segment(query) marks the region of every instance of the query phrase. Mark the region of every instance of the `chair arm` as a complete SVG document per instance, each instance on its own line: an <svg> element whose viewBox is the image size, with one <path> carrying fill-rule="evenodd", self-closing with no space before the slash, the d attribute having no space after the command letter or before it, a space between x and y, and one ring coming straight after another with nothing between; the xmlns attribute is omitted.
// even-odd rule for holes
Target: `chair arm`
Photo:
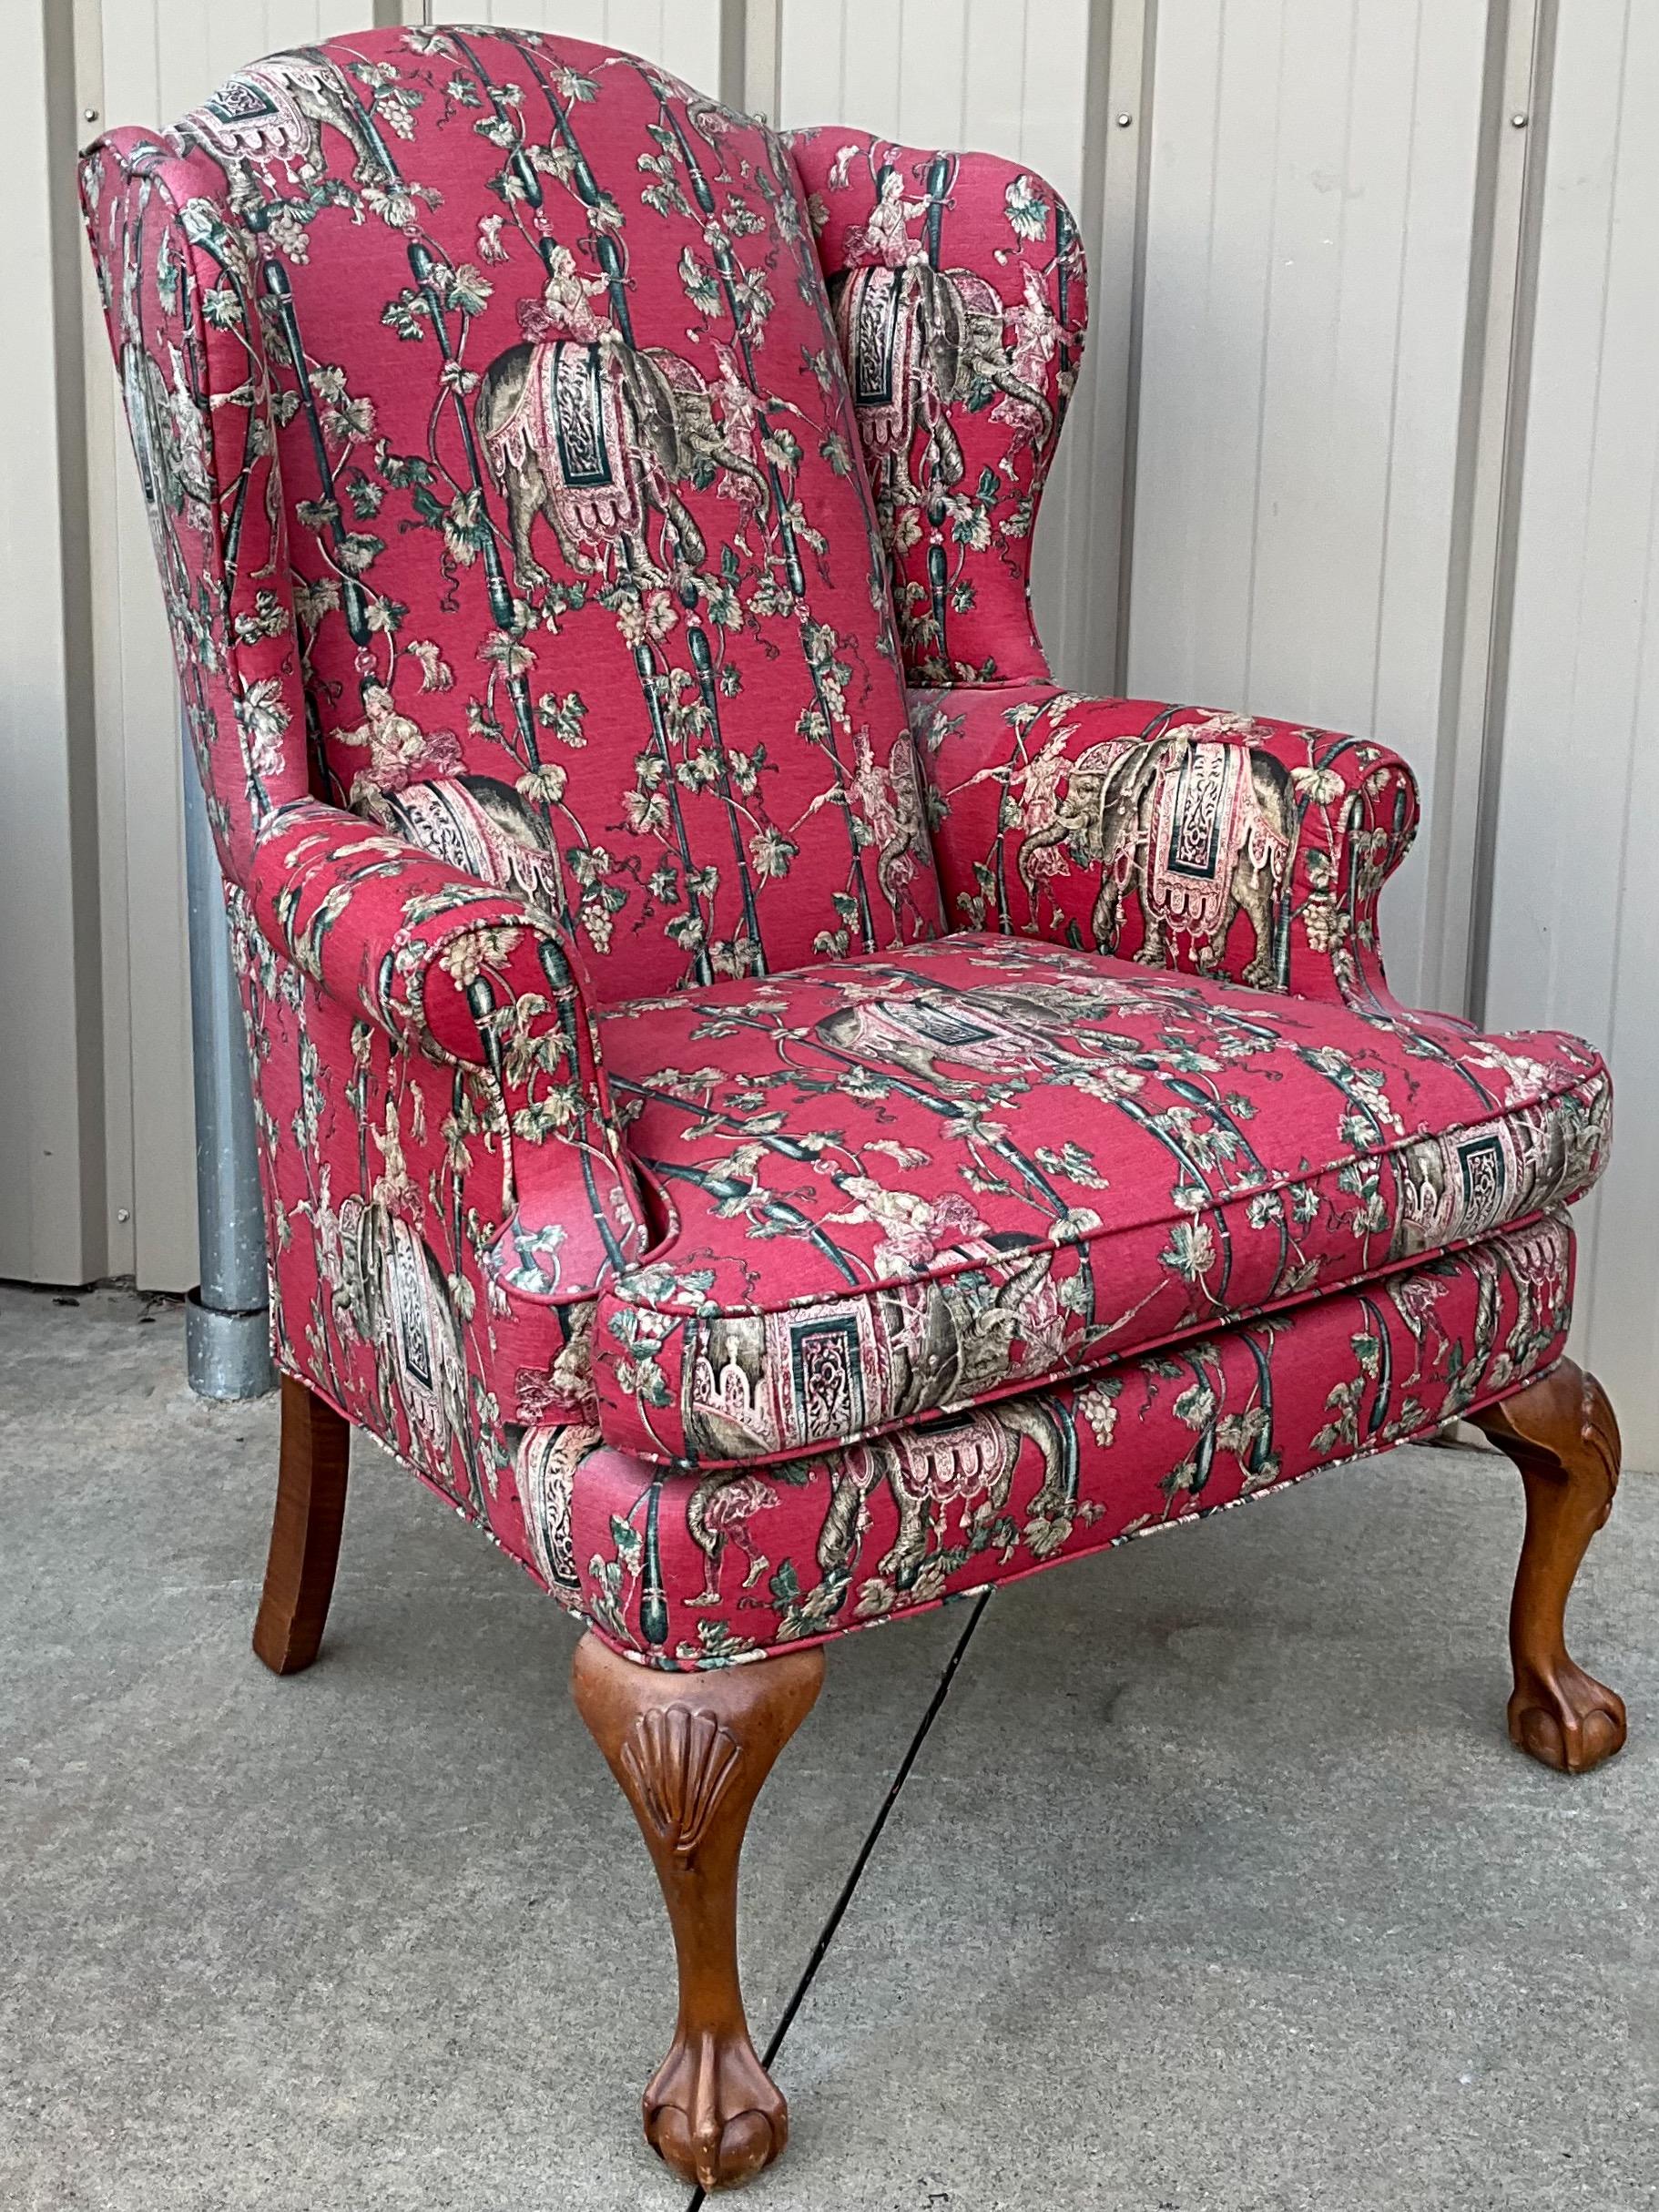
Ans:
<svg viewBox="0 0 1659 2212"><path fill-rule="evenodd" d="M591 1293L600 1280L637 1257L648 1240L647 1216L610 1100L578 952L555 923L511 892L494 887L386 831L310 798L280 807L261 828L246 887L256 923L271 944L332 1000L361 1010L399 1045L474 1073L496 1094L495 1126L503 1145L505 1223L499 1249L501 1279L520 1293L558 1303Z"/></svg>
<svg viewBox="0 0 1659 2212"><path fill-rule="evenodd" d="M1392 1010L1377 941L1377 902L1381 884L1408 851L1419 816L1416 780L1399 756L1371 741L1263 719L1132 699L1088 699L1048 685L1017 685L911 692L912 729L930 779L935 849L945 910L959 925L1023 933L1370 1011Z"/></svg>

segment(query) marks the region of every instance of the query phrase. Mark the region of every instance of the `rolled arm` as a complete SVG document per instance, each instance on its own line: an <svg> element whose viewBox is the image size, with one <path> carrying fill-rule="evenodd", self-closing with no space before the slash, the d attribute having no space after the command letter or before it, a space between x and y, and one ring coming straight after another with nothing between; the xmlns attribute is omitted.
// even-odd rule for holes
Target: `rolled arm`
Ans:
<svg viewBox="0 0 1659 2212"><path fill-rule="evenodd" d="M591 1293L602 1279L639 1255L649 1238L645 1206L611 1106L594 1019L575 947L553 921L510 891L484 882L397 836L310 798L278 809L265 822L253 851L247 892L255 922L269 943L331 999L366 1014L398 1045L473 1072L495 1095L495 1123L504 1151L507 1220L492 1263L514 1291L559 1304Z"/></svg>
<svg viewBox="0 0 1659 2212"><path fill-rule="evenodd" d="M1246 984L1379 1011L1391 1009L1377 939L1379 887L1408 851L1419 814L1416 779L1397 754L1369 740L1273 720L1138 699L1090 699L1045 685L978 686L911 693L912 729L929 777L937 861L947 911L957 925L1033 934L1169 967L1222 974Z"/></svg>

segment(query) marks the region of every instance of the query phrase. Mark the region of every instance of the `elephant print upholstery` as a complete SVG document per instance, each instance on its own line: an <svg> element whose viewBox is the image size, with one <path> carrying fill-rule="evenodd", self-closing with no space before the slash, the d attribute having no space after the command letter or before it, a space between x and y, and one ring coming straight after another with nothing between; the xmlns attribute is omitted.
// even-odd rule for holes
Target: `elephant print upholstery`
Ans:
<svg viewBox="0 0 1659 2212"><path fill-rule="evenodd" d="M350 147L355 176L362 179L377 175L389 186L396 173L374 124L331 71L319 68L310 55L278 55L236 73L199 108L182 120L175 135L181 151L198 148L221 166L231 192L252 214L261 203L260 171L273 166L296 184L317 184L329 174L326 133L336 134Z"/></svg>
<svg viewBox="0 0 1659 2212"><path fill-rule="evenodd" d="M1008 680L1048 674L1029 606L1029 560L1036 511L1080 364L1086 316L1086 269L1075 220L1053 188L1009 162L897 146L860 132L819 128L790 136L829 282L892 579L909 681L919 684Z"/></svg>
<svg viewBox="0 0 1659 2212"><path fill-rule="evenodd" d="M1571 1306L1572 1242L1562 1208L1600 1172L1609 1126L1606 1070L1569 1037L1492 1038L1389 997L1377 949L1377 899L1417 820L1410 772L1379 742L1156 701L1082 699L1052 681L1029 616L1030 534L1083 349L1086 280L1077 227L1053 188L1015 164L829 129L781 137L633 56L548 34L440 26L372 31L256 63L168 134L113 131L85 157L83 194L221 861L252 1046L279 1365L399 1453L618 1649L669 1671L768 1655L1290 1480L1505 1395L1558 1359Z"/></svg>
<svg viewBox="0 0 1659 2212"><path fill-rule="evenodd" d="M672 1245L600 1291L592 1370L605 1432L648 1462L689 1466L777 1462L1038 1389L1201 1330L1211 1313L1263 1314L1537 1214L1588 1188L1601 1171L1610 1112L1606 1071L1586 1048L1557 1036L1483 1039L1440 1017L1399 1014L1387 1027L1357 1013L1015 939L962 933L879 963L824 963L763 985L637 1003L606 1017L604 1045L614 1102L639 1170L672 1196L678 1230Z"/></svg>
<svg viewBox="0 0 1659 2212"><path fill-rule="evenodd" d="M695 565L705 561L707 545L677 487L710 484L748 503L762 520L769 500L768 484L755 455L732 442L738 437L754 449L752 396L728 428L717 418L714 398L694 365L664 349L636 349L611 340L557 337L512 347L489 366L481 389L479 414L493 474L505 494L517 581L525 591L544 591L550 578L534 556L531 533L538 514L551 525L567 569L598 574L606 545L641 545L647 509L660 516L676 549Z"/></svg>
<svg viewBox="0 0 1659 2212"><path fill-rule="evenodd" d="M474 1513L483 1507L469 1420L464 1355L452 1296L437 1258L408 1220L378 1199L368 1204L351 1195L340 1207L341 1293L344 1310L360 1340L375 1353L377 1380L390 1388L404 1426L415 1440L427 1466L443 1466L454 1455L465 1477L455 1484L459 1502Z"/></svg>
<svg viewBox="0 0 1659 2212"><path fill-rule="evenodd" d="M1337 1001L1386 1017L1394 1007L1382 971L1376 915L1381 886L1409 850L1420 813L1414 779L1399 757L1367 740L1267 719L1142 700L1086 698L1046 682L911 691L911 720L925 767L942 899L953 922L1111 951L1144 964L1227 977L1250 986Z"/></svg>
<svg viewBox="0 0 1659 2212"><path fill-rule="evenodd" d="M1379 948L1379 896L1418 821L1411 771L1379 739L1156 699L1084 698L1053 680L1030 611L1031 537L1084 343L1086 280L1078 227L1053 186L1016 164L830 128L781 136L631 55L548 33L443 25L371 30L255 63L168 133L113 130L82 158L82 202L147 504L246 1012L284 1423L280 1493L254 1649L282 1674L317 1656L340 1534L351 1424L376 1437L580 1619L575 1700L636 1814L674 1921L681 1980L675 2042L643 2105L648 2139L699 2190L747 2178L784 2147L788 2110L749 2042L737 1976L737 1864L755 1793L818 1691L827 1641L1230 1505L1471 1418L1522 1463L1530 1505L1511 1622L1513 1739L1557 1768L1594 1766L1624 1740L1621 1703L1566 1657L1562 1610L1618 1473L1612 1409L1569 1360L1575 1201L1595 1184L1610 1143L1610 1077L1590 1045L1553 1032L1494 1035L1391 996Z"/></svg>
<svg viewBox="0 0 1659 2212"><path fill-rule="evenodd" d="M313 772L287 748L309 729L319 798L361 810L415 783L483 774L511 786L547 824L554 920L573 924L601 999L936 934L941 922L894 635L831 321L785 153L768 134L634 59L523 35L453 31L321 47L255 66L161 142L117 133L96 160L132 180L130 209L156 251L156 305L181 269L199 275L204 345L245 383L257 348L255 415L269 413L271 458L244 442L249 486L275 463L287 576L265 579L266 620L293 622L293 664L259 701L267 724L283 723L282 796ZM907 864L881 866L892 810L867 811L899 778ZM156 357L172 413L184 413L171 351ZM350 234L354 281L341 291L334 240Z"/></svg>
<svg viewBox="0 0 1659 2212"><path fill-rule="evenodd" d="M1031 828L1019 851L1019 873L1028 897L1034 899L1057 848L1066 861L1099 870L1101 888L1091 920L1092 940L1104 950L1117 947L1123 900L1132 885L1142 909L1142 960L1165 965L1165 941L1183 936L1200 972L1216 963L1235 917L1243 911L1255 935L1255 951L1240 979L1260 988L1284 987L1289 913L1286 894L1299 827L1290 771L1270 751L1248 743L1215 742L1210 728L1236 729L1241 718L1226 717L1184 727L1166 725L1153 736L1087 748L1071 762L1068 786L1050 821Z"/></svg>

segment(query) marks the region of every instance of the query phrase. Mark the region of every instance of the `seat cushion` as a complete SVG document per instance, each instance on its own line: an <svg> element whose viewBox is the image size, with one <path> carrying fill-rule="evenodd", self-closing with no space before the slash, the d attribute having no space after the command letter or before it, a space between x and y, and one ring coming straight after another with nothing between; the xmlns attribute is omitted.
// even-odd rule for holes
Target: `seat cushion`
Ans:
<svg viewBox="0 0 1659 2212"><path fill-rule="evenodd" d="M606 1439L656 1462L701 1467L784 1459L1008 1395L1477 1239L1589 1187L1605 1154L1611 1093L1605 1066L1585 1045L1558 1034L1486 1037L1440 1015L1399 1014L1386 1019L1007 937L962 933L890 957L836 963L633 1005L605 1017L603 1047L635 1161L662 1195L661 1232L649 1255L602 1294L595 1337L595 1383Z"/></svg>
<svg viewBox="0 0 1659 2212"><path fill-rule="evenodd" d="M502 1542L607 1642L662 1667L728 1665L893 1618L1270 1493L1322 1468L1384 1451L1515 1391L1561 1358L1572 1311L1572 1234L1562 1214L1552 1213L1463 1249L1398 1268L1384 1283L1353 1285L1271 1319L1222 1330L997 1405L924 1421L886 1438L774 1467L664 1473L604 1443L591 1426L551 1422L529 1428L493 1517Z"/></svg>

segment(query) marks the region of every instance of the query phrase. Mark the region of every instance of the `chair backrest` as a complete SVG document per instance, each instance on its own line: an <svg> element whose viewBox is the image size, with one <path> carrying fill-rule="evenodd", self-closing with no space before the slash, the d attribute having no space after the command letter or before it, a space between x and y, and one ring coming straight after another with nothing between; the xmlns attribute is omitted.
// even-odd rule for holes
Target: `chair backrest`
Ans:
<svg viewBox="0 0 1659 2212"><path fill-rule="evenodd" d="M907 675L917 685L1045 678L1050 672L1030 609L1029 565L1037 510L1082 356L1087 311L1085 259L1076 223L1060 195L1042 178L996 156L911 148L835 126L789 135L830 285L882 534L889 551Z"/></svg>
<svg viewBox="0 0 1659 2212"><path fill-rule="evenodd" d="M244 69L159 141L117 132L88 158L87 197L137 436L204 545L162 547L186 694L211 721L217 695L191 684L193 570L217 563L229 581L229 698L239 729L236 774L201 732L229 863L264 810L306 787L440 843L475 832L517 850L577 931L604 997L615 999L936 934L939 906L883 563L828 296L789 155L776 136L628 55L543 34L404 28L337 39Z"/></svg>

